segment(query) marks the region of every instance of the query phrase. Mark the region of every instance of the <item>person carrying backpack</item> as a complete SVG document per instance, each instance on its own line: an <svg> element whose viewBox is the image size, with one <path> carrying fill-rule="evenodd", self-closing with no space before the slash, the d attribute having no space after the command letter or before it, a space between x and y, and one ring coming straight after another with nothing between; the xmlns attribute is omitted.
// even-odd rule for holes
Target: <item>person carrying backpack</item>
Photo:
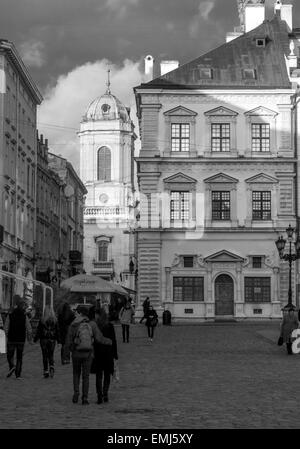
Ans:
<svg viewBox="0 0 300 449"><path fill-rule="evenodd" d="M94 342L109 345L113 342L108 338L104 338L96 323L88 319L89 311L87 307L83 305L79 305L75 311L76 316L69 328L67 336L66 343L72 353L73 375L73 384L74 392L72 400L73 403L78 403L79 395L80 377L82 372L82 405L88 405L89 377L91 364L94 353L93 350Z"/></svg>
<svg viewBox="0 0 300 449"><path fill-rule="evenodd" d="M56 342L60 344L59 329L57 319L53 310L50 306L46 306L43 315L38 324L36 333L34 339L35 344L39 339L42 352L44 375L45 378L49 378L49 373L52 379L54 375L54 353Z"/></svg>

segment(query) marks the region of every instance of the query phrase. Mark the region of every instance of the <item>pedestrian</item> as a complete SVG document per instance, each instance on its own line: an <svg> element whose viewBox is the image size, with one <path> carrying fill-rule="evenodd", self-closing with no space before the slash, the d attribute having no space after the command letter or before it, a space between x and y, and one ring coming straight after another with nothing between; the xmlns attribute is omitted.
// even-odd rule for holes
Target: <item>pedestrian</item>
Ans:
<svg viewBox="0 0 300 449"><path fill-rule="evenodd" d="M129 343L129 333L130 325L133 321L134 312L133 309L129 300L127 300L125 304L121 309L119 315L119 319L121 323L122 327L123 344L124 343L126 342Z"/></svg>
<svg viewBox="0 0 300 449"><path fill-rule="evenodd" d="M150 298L148 297L147 296L143 303L143 316L140 321L141 324L145 318L146 320L146 315L150 305Z"/></svg>
<svg viewBox="0 0 300 449"><path fill-rule="evenodd" d="M74 392L72 400L73 403L78 403L79 395L80 377L82 373L82 405L88 405L89 378L91 363L94 354L93 347L94 342L110 345L112 344L111 340L104 337L94 321L90 321L88 317L89 312L88 308L83 305L79 305L76 310L75 318L69 328L66 340L66 344L71 352L72 353L73 375L73 384Z"/></svg>
<svg viewBox="0 0 300 449"><path fill-rule="evenodd" d="M16 378L20 380L22 371L23 354L26 338L30 342L32 342L32 330L30 322L26 313L26 303L20 296L16 295L15 297L16 305L12 312L9 313L6 319L4 328L7 340L7 359L9 366L9 371L6 377L11 377L14 372L16 377ZM14 361L15 351L16 353L16 366Z"/></svg>
<svg viewBox="0 0 300 449"><path fill-rule="evenodd" d="M108 393L110 385L111 376L113 375L115 367L115 361L118 360L117 344L114 326L109 320L108 315L103 308L101 308L96 310L96 323L105 338L109 338L112 342L111 346L100 344L96 342L94 345L94 359L93 359L91 372L96 373L96 379L97 403L108 402Z"/></svg>
<svg viewBox="0 0 300 449"><path fill-rule="evenodd" d="M57 312L59 331L61 346L61 361L62 365L69 364L70 362L70 351L66 343L66 339L70 325L73 321L75 317L74 313L71 309L70 304L66 301L60 305Z"/></svg>
<svg viewBox="0 0 300 449"><path fill-rule="evenodd" d="M0 329L3 329L4 326L1 313L0 314Z"/></svg>
<svg viewBox="0 0 300 449"><path fill-rule="evenodd" d="M146 323L145 323L147 327L149 340L152 341L153 341L154 333L154 328L157 326L158 322L158 316L156 310L152 307L154 306L150 305L145 317L146 319Z"/></svg>
<svg viewBox="0 0 300 449"><path fill-rule="evenodd" d="M43 366L43 374L45 378L49 378L49 374L52 379L54 375L54 353L56 342L60 343L59 331L58 322L53 309L49 306L46 306L42 317L39 321L34 339L34 343L40 340L40 344L42 352Z"/></svg>
<svg viewBox="0 0 300 449"><path fill-rule="evenodd" d="M299 324L298 321L297 317L295 313L295 307L292 305L284 309L284 312L280 330L280 337L282 337L283 344L284 343L286 343L287 352L289 355L293 354L292 349L292 342L291 337L293 330L297 329Z"/></svg>

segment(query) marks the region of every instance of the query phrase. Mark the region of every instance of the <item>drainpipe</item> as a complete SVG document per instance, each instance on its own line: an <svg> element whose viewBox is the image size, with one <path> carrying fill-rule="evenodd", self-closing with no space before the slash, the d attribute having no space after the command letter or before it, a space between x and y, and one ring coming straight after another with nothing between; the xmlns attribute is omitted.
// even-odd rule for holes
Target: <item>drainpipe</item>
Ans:
<svg viewBox="0 0 300 449"><path fill-rule="evenodd" d="M299 200L299 196L298 189L300 184L299 183L300 168L299 165L300 162L298 156L299 156L298 147L298 111L297 107L300 100L300 89L298 86L296 92L292 97L292 115L294 130L294 156L296 160L295 165L296 171L295 169L296 174L295 185L295 204L296 226L296 235L299 236L300 227L299 206L298 202ZM296 306L299 307L299 301L298 296L299 295L298 288L298 275L300 267L299 258L296 262Z"/></svg>

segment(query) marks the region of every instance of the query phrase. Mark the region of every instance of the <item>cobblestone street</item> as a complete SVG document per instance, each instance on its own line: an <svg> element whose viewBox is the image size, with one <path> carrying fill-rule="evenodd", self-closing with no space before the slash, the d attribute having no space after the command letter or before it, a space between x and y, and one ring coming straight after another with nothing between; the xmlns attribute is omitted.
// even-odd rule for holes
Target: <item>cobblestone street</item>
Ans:
<svg viewBox="0 0 300 449"><path fill-rule="evenodd" d="M43 379L42 374L41 352L38 344L32 345L26 344L23 368L23 380L17 381L14 377L6 379L7 369L6 355L0 355L0 387L2 392L0 407L0 429L25 428L43 429L47 428L134 429L235 428L299 428L298 399L300 364L300 356L288 356L284 347L277 347L279 322L249 323L208 323L197 325L175 325L170 327L159 325L153 343L147 340L145 326L137 324L131 327L131 340L129 344L122 343L120 326L116 326L119 353L120 381L111 385L109 404L96 405L95 376L90 375L90 406L72 405L72 376L71 365L61 366L59 358L59 347L56 351L56 373L54 379Z"/></svg>

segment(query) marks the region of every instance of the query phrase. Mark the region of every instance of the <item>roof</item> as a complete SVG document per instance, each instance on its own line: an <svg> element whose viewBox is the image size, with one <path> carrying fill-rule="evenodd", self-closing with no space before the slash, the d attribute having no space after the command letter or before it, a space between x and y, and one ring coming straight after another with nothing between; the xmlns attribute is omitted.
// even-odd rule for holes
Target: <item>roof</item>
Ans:
<svg viewBox="0 0 300 449"><path fill-rule="evenodd" d="M291 85L285 59L290 54L289 45L289 36L287 24L276 15L271 21L266 20L261 25L247 33L213 50L182 66L139 87L145 89L161 88L168 89L267 89L277 88L290 89ZM210 79L202 79L200 69L212 69L212 75ZM249 79L245 74L244 69L255 69L255 79ZM257 46L256 39L265 39L266 46Z"/></svg>
<svg viewBox="0 0 300 449"><path fill-rule="evenodd" d="M126 108L118 98L110 93L108 90L104 95L98 97L90 103L84 116L83 117L83 122L95 121L104 120L112 120L119 119L125 122L129 122L130 120L128 112Z"/></svg>
<svg viewBox="0 0 300 449"><path fill-rule="evenodd" d="M32 78L28 70L16 49L13 43L5 39L0 39L0 52L5 52L8 57L13 63L17 69L18 72L28 88L34 100L38 105L42 103L43 98L38 88Z"/></svg>

